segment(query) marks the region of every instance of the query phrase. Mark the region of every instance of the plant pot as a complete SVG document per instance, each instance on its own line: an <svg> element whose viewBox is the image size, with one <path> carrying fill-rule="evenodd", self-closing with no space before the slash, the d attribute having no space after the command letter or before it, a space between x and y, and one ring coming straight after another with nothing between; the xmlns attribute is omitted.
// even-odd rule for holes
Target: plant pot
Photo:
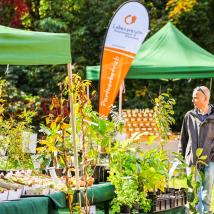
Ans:
<svg viewBox="0 0 214 214"><path fill-rule="evenodd" d="M160 200L159 198L160 204L160 211L162 211L166 210L166 206L165 199L161 198Z"/></svg>
<svg viewBox="0 0 214 214"><path fill-rule="evenodd" d="M102 165L96 165L94 171L93 176L95 185L96 184L98 184L100 182L106 182L107 180L107 178L109 175L108 169L106 169L106 166L101 164Z"/></svg>
<svg viewBox="0 0 214 214"><path fill-rule="evenodd" d="M156 211L157 210L159 210L159 206L157 200L157 195L153 192L148 192L147 194L147 198L151 199L152 203L151 210L152 213Z"/></svg>
<svg viewBox="0 0 214 214"><path fill-rule="evenodd" d="M139 213L140 209L140 205L138 204L134 204L132 207L131 212L138 213Z"/></svg>
<svg viewBox="0 0 214 214"><path fill-rule="evenodd" d="M94 182L94 184L98 184L99 183L101 179L100 178L100 167L99 166L95 166L93 174Z"/></svg>
<svg viewBox="0 0 214 214"><path fill-rule="evenodd" d="M131 208L127 205L121 205L120 208L120 214L130 214L131 212Z"/></svg>
<svg viewBox="0 0 214 214"><path fill-rule="evenodd" d="M21 197L22 189L19 189L15 190L8 190L8 196L7 200L16 200L20 198Z"/></svg>
<svg viewBox="0 0 214 214"><path fill-rule="evenodd" d="M157 195L153 192L148 192L147 194L149 199L153 200L157 198Z"/></svg>
<svg viewBox="0 0 214 214"><path fill-rule="evenodd" d="M63 175L63 169L61 168L57 168L56 170L55 168L56 174L59 178L60 177Z"/></svg>
<svg viewBox="0 0 214 214"><path fill-rule="evenodd" d="M0 201L4 201L7 200L9 191L7 190L6 190L0 193Z"/></svg>
<svg viewBox="0 0 214 214"><path fill-rule="evenodd" d="M170 202L170 198L169 197L165 199L165 209L168 210L171 208Z"/></svg>
<svg viewBox="0 0 214 214"><path fill-rule="evenodd" d="M170 196L170 207L172 208L176 207L175 206L176 199L174 195Z"/></svg>
<svg viewBox="0 0 214 214"><path fill-rule="evenodd" d="M154 205L154 210L152 211L156 212L161 211L161 201L157 199L156 200L154 203L155 207Z"/></svg>

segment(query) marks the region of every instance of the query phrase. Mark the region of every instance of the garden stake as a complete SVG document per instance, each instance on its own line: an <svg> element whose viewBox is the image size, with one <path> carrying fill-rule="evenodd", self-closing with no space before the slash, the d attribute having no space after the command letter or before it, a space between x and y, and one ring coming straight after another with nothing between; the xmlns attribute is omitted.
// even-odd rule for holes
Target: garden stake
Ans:
<svg viewBox="0 0 214 214"><path fill-rule="evenodd" d="M80 204L80 208L81 206L81 196L80 192L79 175L78 157L78 154L76 140L76 121L74 108L73 101L73 93L69 91L69 96L70 114L70 122L72 126L72 137L74 148L74 157L75 171L76 185L76 189L78 193L78 200ZM68 65L67 63L67 67L69 79L69 89L71 89L72 83L72 66L70 62Z"/></svg>

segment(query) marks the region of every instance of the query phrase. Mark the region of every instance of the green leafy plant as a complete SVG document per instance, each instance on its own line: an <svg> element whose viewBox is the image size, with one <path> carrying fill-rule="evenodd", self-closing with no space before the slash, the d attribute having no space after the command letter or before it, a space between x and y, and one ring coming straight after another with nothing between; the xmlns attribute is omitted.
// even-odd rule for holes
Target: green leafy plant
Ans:
<svg viewBox="0 0 214 214"><path fill-rule="evenodd" d="M154 109L154 116L160 135L161 140L161 144L162 150L164 145L167 142L168 138L168 134L171 129L170 126L174 124L175 122L174 117L173 119L174 112L173 107L175 104L175 100L169 97L171 96L167 93L163 93L157 98L155 98L154 103L155 104Z"/></svg>
<svg viewBox="0 0 214 214"><path fill-rule="evenodd" d="M189 208L192 213L197 214L197 210L196 208L199 202L198 193L199 195L199 189L203 182L204 178L204 173L202 169L207 165L205 161L208 158L201 153L203 153L203 149L199 147L196 151L196 153L197 159L195 164L190 167L187 165L182 155L177 153L174 153L175 159L180 162L179 163L177 168L174 173L178 170L180 174L180 178L182 178L186 180L186 184L184 181L183 184L183 188L187 188L186 189L188 193L187 196L187 200L189 204Z"/></svg>
<svg viewBox="0 0 214 214"><path fill-rule="evenodd" d="M23 139L23 133L26 131L31 131L31 125L32 119L35 115L35 112L31 111L25 111L27 110L22 111L19 115L14 118L13 115L12 115L5 117L4 112L5 114L5 101L4 96L6 96L6 93L4 89L6 82L5 80L0 80L0 148L1 150L6 152L7 157L6 164L2 167L6 169L12 169L33 168L33 165L30 157L28 153L27 155L24 150Z"/></svg>
<svg viewBox="0 0 214 214"><path fill-rule="evenodd" d="M46 118L46 125L41 125L44 135L40 142L41 146L37 149L43 160L43 167L51 163L55 167L60 164L61 166L66 168L66 172L71 169L72 171L73 164L70 157L74 154L73 139L73 135L71 138L72 128L69 116L69 112L64 112L64 106L68 104L68 96L72 94L73 103L75 111L76 127L75 131L78 150L82 153L79 159L79 164L81 164L81 174L82 172L81 180L86 183L83 188L85 205L85 212L88 213L87 204L88 206L87 194L88 178L93 174L93 170L96 164L99 160L99 147L102 147L107 152L108 152L115 135L115 123L99 117L97 112L93 111L91 102L86 93L86 89L90 86L90 82L82 80L79 75L73 74L72 77L72 84L69 83L69 78L66 78L61 84L61 96L53 98L49 113ZM93 91L91 95L93 97Z"/></svg>
<svg viewBox="0 0 214 214"><path fill-rule="evenodd" d="M207 156L202 155L203 150L202 148L198 148L196 151L197 160L195 165L191 166L191 170L189 175L187 175L187 181L189 196L188 198L190 211L193 213L197 213L197 212L196 208L199 202L198 193L199 195L199 189L203 182L204 178L204 174L202 170L201 169L203 166L208 165L204 162L207 158Z"/></svg>
<svg viewBox="0 0 214 214"><path fill-rule="evenodd" d="M140 153L141 160L140 164L139 179L140 186L139 186L142 191L150 191L150 192L154 191L154 195L158 189L164 192L164 188L167 186L168 170L168 157L166 153L166 151L155 149L151 149L151 150L144 152Z"/></svg>
<svg viewBox="0 0 214 214"><path fill-rule="evenodd" d="M131 209L134 204L138 204L140 200L138 189L138 185L136 181L129 177L129 178L118 176L116 175L115 177L111 182L113 182L115 186L116 182L118 184L114 187L116 187L115 192L117 195L117 197L113 199L112 204L112 212L115 213L119 213L120 211L120 207L124 205L128 206ZM115 179L119 179L116 181L115 181L113 180ZM119 189L118 187L119 185Z"/></svg>
<svg viewBox="0 0 214 214"><path fill-rule="evenodd" d="M112 204L113 213L119 212L120 206L125 205L131 208L135 204L139 204L141 209L142 209L146 212L151 209L151 200L147 199L147 195L145 189L140 188L140 183L142 179L141 169L141 161L137 155L137 151L133 146L132 141L128 140L122 142L118 141L111 147L110 156L110 174L109 179L115 188L116 197L113 199Z"/></svg>

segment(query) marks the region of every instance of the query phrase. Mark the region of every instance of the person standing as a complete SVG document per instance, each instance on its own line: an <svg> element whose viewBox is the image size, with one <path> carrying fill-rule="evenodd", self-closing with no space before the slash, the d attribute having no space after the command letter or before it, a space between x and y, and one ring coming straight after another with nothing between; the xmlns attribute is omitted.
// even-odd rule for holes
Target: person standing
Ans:
<svg viewBox="0 0 214 214"><path fill-rule="evenodd" d="M207 156L206 160L207 166L204 167L204 171L205 177L201 188L200 189L199 205L198 205L197 209L200 214L211 213L210 209L211 205L212 192L214 181L214 106L209 104L210 98L210 93L209 89L205 86L196 87L193 91L192 100L194 108L186 113L184 117L181 131L181 135L178 147L179 151L183 156L188 166L195 165L197 160L196 151L199 147L203 149L202 155Z"/></svg>

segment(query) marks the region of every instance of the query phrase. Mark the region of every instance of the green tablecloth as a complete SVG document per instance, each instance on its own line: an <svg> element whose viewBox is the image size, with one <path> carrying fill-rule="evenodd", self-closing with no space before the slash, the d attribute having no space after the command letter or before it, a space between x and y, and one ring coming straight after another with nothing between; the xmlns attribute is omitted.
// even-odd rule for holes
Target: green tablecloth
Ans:
<svg viewBox="0 0 214 214"><path fill-rule="evenodd" d="M109 182L105 182L107 183L102 183L93 185L92 187L88 187L87 189L87 193L88 199L90 204L95 204L104 202L112 200L114 195L114 186ZM75 190L74 197L74 203L77 202L77 193ZM81 190L82 201L84 201L83 198L83 193Z"/></svg>
<svg viewBox="0 0 214 214"><path fill-rule="evenodd" d="M157 213L164 214L185 214L185 207L183 206L181 207L179 207L165 211L159 212Z"/></svg>
<svg viewBox="0 0 214 214"><path fill-rule="evenodd" d="M2 202L0 204L0 214L58 214L59 212L58 213L59 208L63 208L67 206L66 205L65 194L61 192L57 193L56 193L46 196L20 198L22 199L14 201Z"/></svg>
<svg viewBox="0 0 214 214"><path fill-rule="evenodd" d="M169 210L155 213L158 214L185 214L185 207L179 207ZM59 212L59 214L69 214L69 210L67 209L60 209ZM100 210L96 210L96 214L104 214L104 212ZM111 214L111 211L110 212Z"/></svg>
<svg viewBox="0 0 214 214"><path fill-rule="evenodd" d="M66 208L66 203L65 194L61 192L57 193L56 193L46 196L35 197L21 198L22 199L16 201L2 202L0 204L0 214L50 214L69 213L67 209L61 210L61 208ZM91 204L95 204L97 205L101 203L105 203L110 201L113 198L114 194L114 188L112 184L110 183L104 183L102 184L95 185L92 187L88 188L87 192L90 203ZM162 214L183 214L185 213L185 209L184 207L180 207L178 208L172 209L167 211L159 212ZM76 192L74 196L75 202L76 200ZM100 214L103 212L99 211L101 212L96 212Z"/></svg>
<svg viewBox="0 0 214 214"><path fill-rule="evenodd" d="M47 196L31 197L21 198L20 200L5 202L0 203L0 214L58 214L59 209L62 208L66 207L65 193L60 192L59 193L55 193ZM95 203L96 204L108 201L112 199L113 197L114 192L114 188L112 184L110 183L104 183L102 184L94 185L93 187L89 187L87 193L88 193L88 197L91 204ZM75 192L74 198L76 198L77 194Z"/></svg>
<svg viewBox="0 0 214 214"><path fill-rule="evenodd" d="M91 205L93 204L97 205L98 208L100 208L100 204L108 202L112 200L114 195L114 186L109 182L106 183L98 184L88 188L87 191L88 198ZM157 213L164 214L185 214L185 207L178 207L170 210L159 212ZM60 214L68 214L69 212L69 211L65 209L61 209L60 212ZM77 202L77 194L75 191L74 198L74 202ZM97 211L97 214L100 213L100 214L105 212L100 211ZM82 196L82 191L81 194ZM108 213L107 211L106 213ZM82 200L83 202L83 199Z"/></svg>

